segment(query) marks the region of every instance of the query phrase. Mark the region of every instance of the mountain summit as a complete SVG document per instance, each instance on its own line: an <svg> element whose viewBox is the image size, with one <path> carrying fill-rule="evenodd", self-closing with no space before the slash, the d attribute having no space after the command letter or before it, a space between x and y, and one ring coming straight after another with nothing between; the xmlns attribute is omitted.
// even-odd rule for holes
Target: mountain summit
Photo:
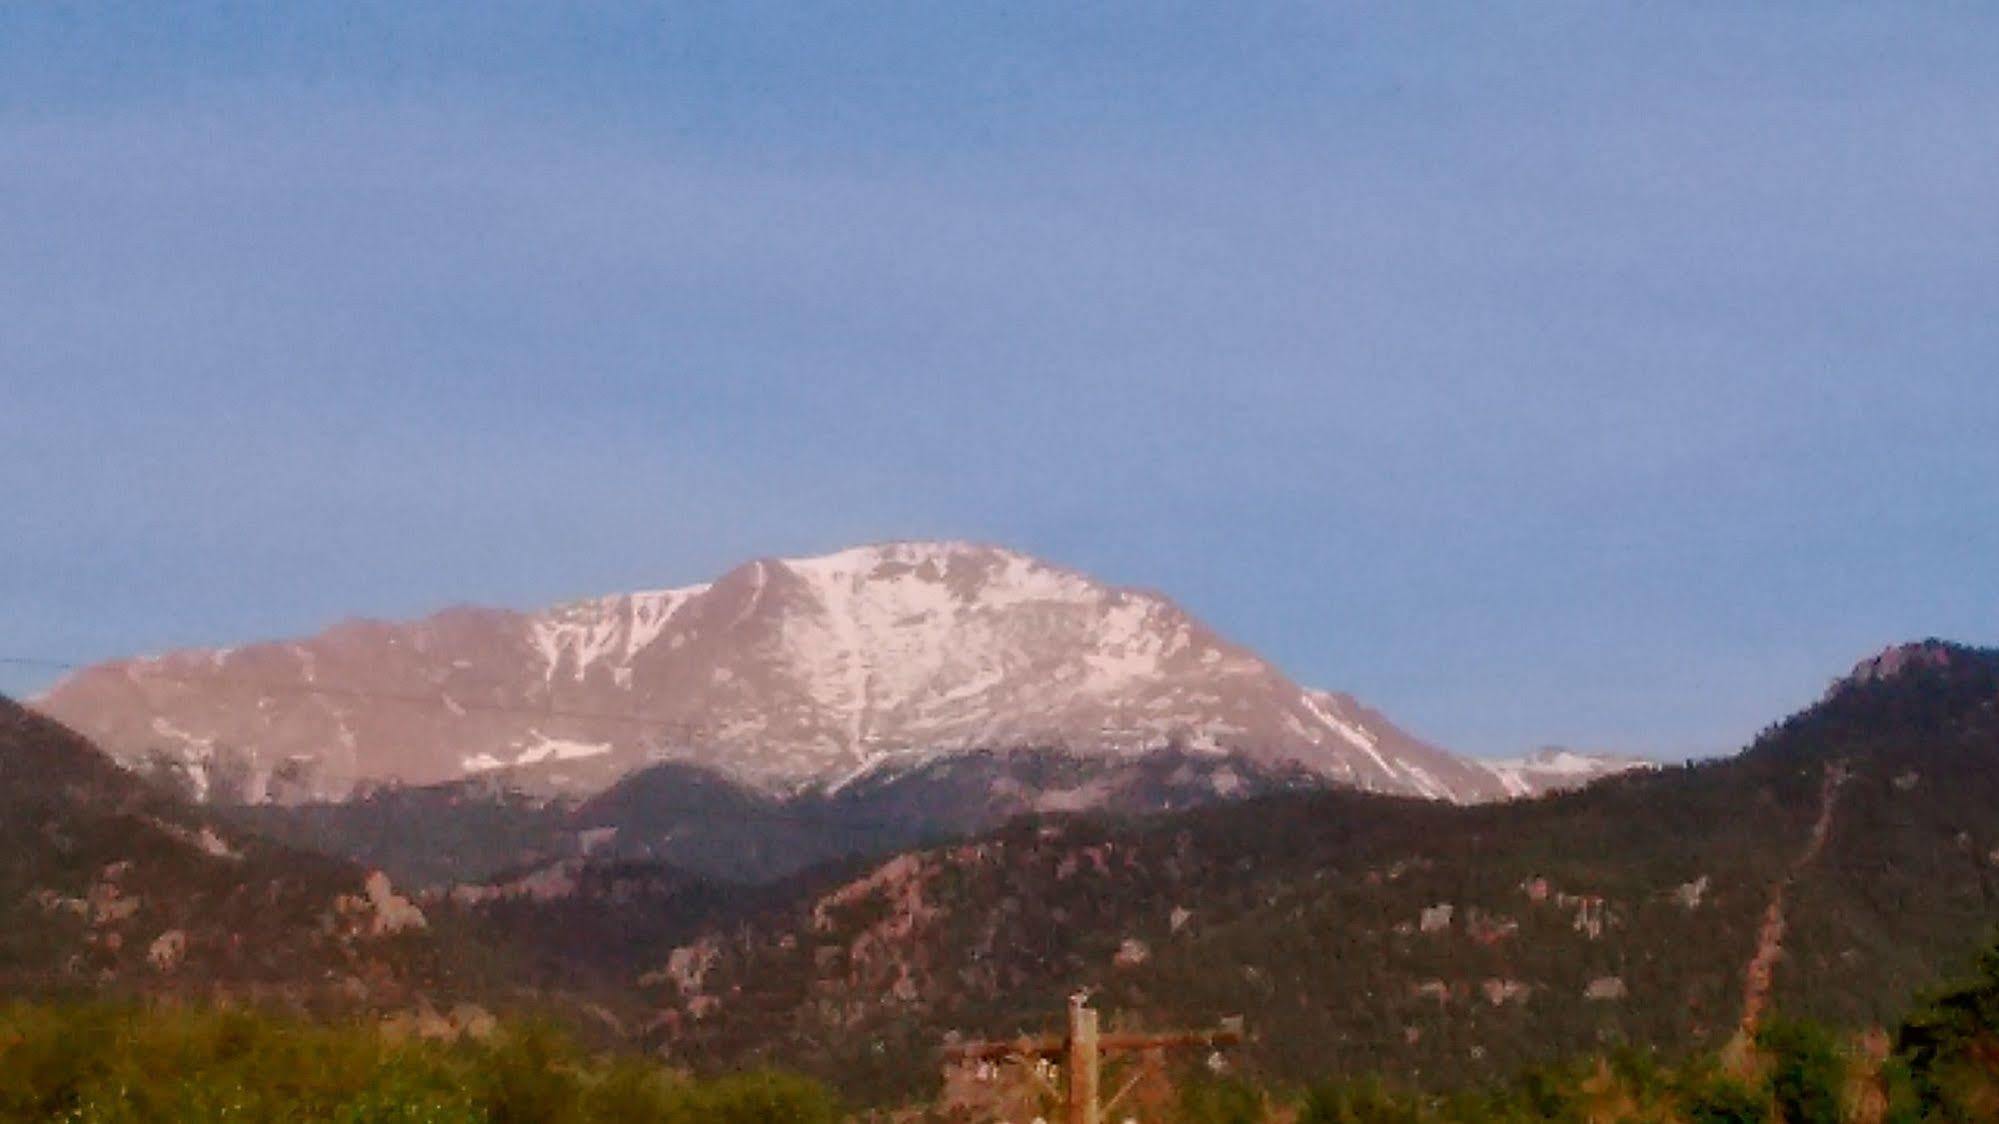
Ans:
<svg viewBox="0 0 1999 1124"><path fill-rule="evenodd" d="M1842 690L1895 679L1913 670L1947 668L1956 663L1972 662L1989 657L1975 649L1934 638L1892 645L1873 656L1859 661L1848 675L1835 682L1829 693L1836 694Z"/></svg>
<svg viewBox="0 0 1999 1124"><path fill-rule="evenodd" d="M1495 770L1421 742L1348 696L1305 688L1157 594L1114 586L1007 549L953 542L897 542L810 558L752 560L708 584L603 597L532 613L457 607L411 623L348 622L306 639L118 662L89 668L58 684L39 704L126 759L174 763L197 797L246 801L338 797L375 781L428 783L499 770L569 789L593 790L646 763L680 759L713 768L774 793L840 786L849 779L955 752L1028 747L1121 757L1171 746L1303 767L1332 783L1465 803L1542 790L1544 777L1576 784L1605 769L1553 773Z"/></svg>

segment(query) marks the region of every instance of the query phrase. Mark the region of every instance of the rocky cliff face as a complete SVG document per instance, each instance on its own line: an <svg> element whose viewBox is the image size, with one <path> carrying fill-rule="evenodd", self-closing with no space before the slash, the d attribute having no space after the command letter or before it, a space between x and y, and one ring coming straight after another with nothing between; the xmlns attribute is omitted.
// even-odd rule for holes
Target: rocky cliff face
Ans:
<svg viewBox="0 0 1999 1124"><path fill-rule="evenodd" d="M590 792L647 763L678 759L717 769L770 792L827 788L964 751L1026 747L1123 756L1170 747L1301 767L1330 783L1460 802L1500 798L1596 776L1590 769L1499 772L1421 742L1348 696L1305 688L1155 593L1114 587L1016 552L970 544L917 542L868 546L817 558L750 561L709 584L607 597L532 613L458 607L412 623L349 622L307 639L216 651L183 652L92 667L59 684L39 704L130 762L150 760L179 771L192 795L211 800L338 798L371 781L429 783L500 770L558 788Z"/></svg>
<svg viewBox="0 0 1999 1124"><path fill-rule="evenodd" d="M1955 662L1974 661L1977 657L1972 651L1961 646L1932 638L1928 640L1891 645L1875 655L1859 661L1848 675L1834 682L1828 693L1833 696L1846 689L1892 680L1908 672L1949 667Z"/></svg>

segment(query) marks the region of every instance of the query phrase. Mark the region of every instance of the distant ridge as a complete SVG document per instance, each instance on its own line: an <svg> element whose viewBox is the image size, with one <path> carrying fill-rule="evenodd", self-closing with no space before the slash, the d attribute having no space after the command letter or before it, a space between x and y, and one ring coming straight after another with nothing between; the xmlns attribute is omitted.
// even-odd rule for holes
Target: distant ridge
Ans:
<svg viewBox="0 0 1999 1124"><path fill-rule="evenodd" d="M957 542L895 542L810 558L751 560L710 583L597 598L530 613L459 606L413 622L349 621L302 640L116 662L84 669L55 686L38 704L128 761L177 768L196 798L241 802L340 798L368 782L436 783L501 770L560 791L594 792L644 764L678 759L718 770L766 792L791 793L973 750L1034 748L1110 757L1165 749L1236 754L1270 765L1300 766L1330 784L1458 802L1503 799L1581 783L1630 763L1587 755L1483 764L1424 743L1348 695L1305 688L1253 652L1233 644L1159 594L1118 587L1008 549Z"/></svg>

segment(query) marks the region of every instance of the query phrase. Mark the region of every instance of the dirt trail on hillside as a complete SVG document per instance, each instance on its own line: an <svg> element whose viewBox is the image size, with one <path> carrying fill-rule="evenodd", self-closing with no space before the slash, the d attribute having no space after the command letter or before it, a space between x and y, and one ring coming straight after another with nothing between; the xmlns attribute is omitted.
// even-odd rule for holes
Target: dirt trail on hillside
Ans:
<svg viewBox="0 0 1999 1124"><path fill-rule="evenodd" d="M1798 874L1817 858L1825 846L1833 823L1839 789L1850 776L1843 763L1835 762L1827 768L1821 787L1819 812L1805 846L1793 860L1785 876L1774 886L1759 929L1755 952L1745 968L1745 987L1743 1009L1739 1023L1737 1041L1745 1045L1752 1042L1768 1005L1776 966L1783 953L1782 944L1786 929L1785 904L1787 890Z"/></svg>

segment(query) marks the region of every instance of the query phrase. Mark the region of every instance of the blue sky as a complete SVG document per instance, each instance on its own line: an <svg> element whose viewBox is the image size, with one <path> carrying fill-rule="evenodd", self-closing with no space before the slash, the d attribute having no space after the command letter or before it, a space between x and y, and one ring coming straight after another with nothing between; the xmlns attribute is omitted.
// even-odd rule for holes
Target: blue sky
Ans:
<svg viewBox="0 0 1999 1124"><path fill-rule="evenodd" d="M407 616L459 600L517 605L702 579L740 560L905 536L996 540L1175 598L1310 683L1351 690L1441 744L1481 753L1558 742L1678 755L1731 749L1873 648L1926 634L1999 642L1999 8L1945 5L1126 5L1122 4L7 6L0 19L0 654L80 659L293 634L351 615ZM46 677L11 668L0 689L33 691Z"/></svg>

